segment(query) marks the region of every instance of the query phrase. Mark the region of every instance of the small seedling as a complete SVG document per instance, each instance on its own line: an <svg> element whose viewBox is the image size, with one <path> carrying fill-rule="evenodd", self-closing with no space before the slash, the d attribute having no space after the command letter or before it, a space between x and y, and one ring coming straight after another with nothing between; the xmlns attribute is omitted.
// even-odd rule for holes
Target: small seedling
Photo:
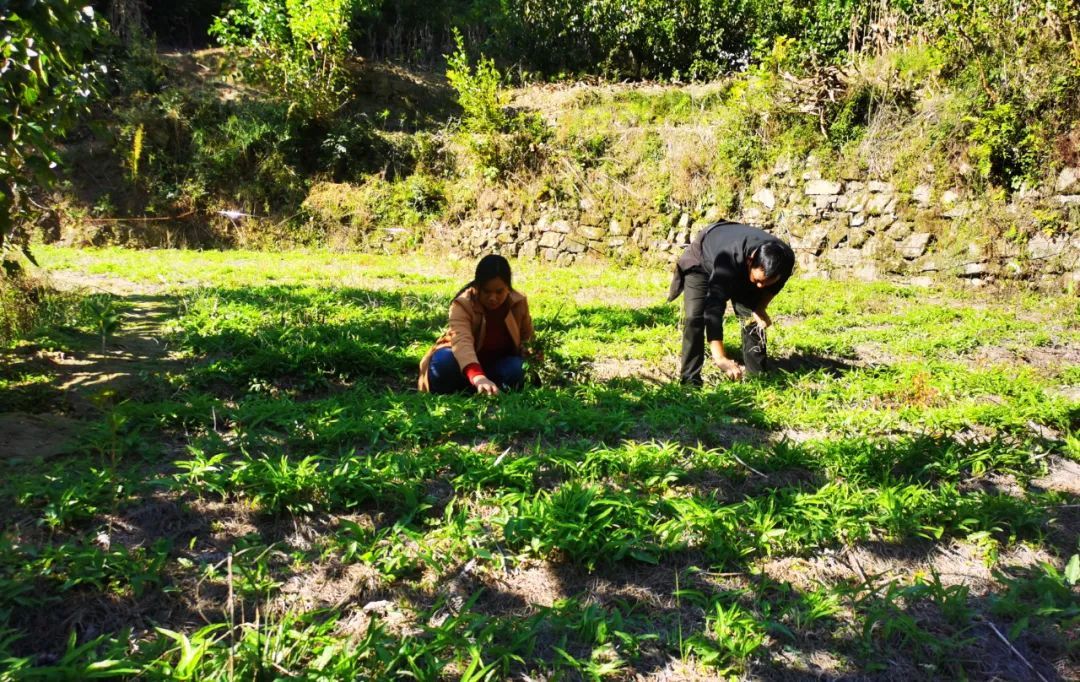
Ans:
<svg viewBox="0 0 1080 682"><path fill-rule="evenodd" d="M95 295L88 298L85 304L85 308L101 340L102 353L106 353L106 345L110 337L118 331L122 323L123 315L115 306L113 296L107 295Z"/></svg>

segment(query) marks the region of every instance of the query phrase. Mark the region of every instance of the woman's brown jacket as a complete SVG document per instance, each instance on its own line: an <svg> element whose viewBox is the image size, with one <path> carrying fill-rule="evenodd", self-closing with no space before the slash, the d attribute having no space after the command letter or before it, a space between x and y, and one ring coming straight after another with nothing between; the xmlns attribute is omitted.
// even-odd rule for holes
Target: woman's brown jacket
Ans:
<svg viewBox="0 0 1080 682"><path fill-rule="evenodd" d="M418 389L423 392L429 391L428 372L432 356L438 349L450 347L461 369L478 362L477 351L482 345L486 331L486 323L483 305L473 296L471 288L452 301L449 313L449 328L421 360ZM526 296L512 290L509 294L509 311L505 320L508 332L514 343L516 351L520 354L522 344L533 337L534 331Z"/></svg>

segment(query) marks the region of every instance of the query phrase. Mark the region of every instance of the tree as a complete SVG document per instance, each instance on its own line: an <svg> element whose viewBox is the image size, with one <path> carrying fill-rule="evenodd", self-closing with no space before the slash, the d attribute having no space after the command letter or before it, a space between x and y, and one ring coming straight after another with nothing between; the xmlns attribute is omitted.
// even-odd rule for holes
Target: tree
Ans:
<svg viewBox="0 0 1080 682"><path fill-rule="evenodd" d="M19 198L26 188L35 184L48 185L54 178L53 170L60 161L57 145L73 123L78 113L86 110L95 91L100 67L85 58L98 36L99 26L92 8L74 0L15 0L0 7L0 163L0 248L10 239L16 216L21 209Z"/></svg>
<svg viewBox="0 0 1080 682"><path fill-rule="evenodd" d="M222 45L238 49L248 78L269 84L317 117L327 117L339 108L347 97L345 62L352 49L349 33L350 23L356 12L369 9L364 0L236 0L226 13L216 19L210 31Z"/></svg>

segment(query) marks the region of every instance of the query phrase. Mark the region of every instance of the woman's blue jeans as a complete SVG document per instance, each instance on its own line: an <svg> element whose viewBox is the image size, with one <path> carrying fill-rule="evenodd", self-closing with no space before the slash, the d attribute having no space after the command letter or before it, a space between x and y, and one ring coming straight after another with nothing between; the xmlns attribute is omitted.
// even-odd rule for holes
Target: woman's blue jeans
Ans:
<svg viewBox="0 0 1080 682"><path fill-rule="evenodd" d="M447 347L437 350L431 359L428 373L430 392L445 394L474 390L463 373L460 366L451 349ZM486 377L498 385L501 390L516 390L522 388L524 383L523 357L515 355L509 355L487 363L484 367Z"/></svg>

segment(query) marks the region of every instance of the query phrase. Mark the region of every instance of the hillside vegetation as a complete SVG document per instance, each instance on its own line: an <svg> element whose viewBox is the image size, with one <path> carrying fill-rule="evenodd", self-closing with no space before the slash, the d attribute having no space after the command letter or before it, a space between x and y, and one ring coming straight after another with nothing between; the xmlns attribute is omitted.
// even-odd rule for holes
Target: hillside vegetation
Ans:
<svg viewBox="0 0 1080 682"><path fill-rule="evenodd" d="M1080 163L1080 59L1072 7L983 0L974 3L933 3L915 12L890 5L855 24L850 13L870 11L856 2L835 19L857 42L839 44L802 24L785 36L782 21L745 24L765 32L744 37L728 53L744 58L702 74L670 63L644 73L665 78L660 82L592 85L536 82L558 70L521 70L527 55L507 53L493 34L447 46L446 74L357 61L349 56L350 34L335 34L337 67L312 72L292 33L282 37L232 17L219 32L231 49L164 56L132 48L124 59L96 134L69 141L67 180L43 224L46 236L76 243L217 244L323 244L341 248L412 248L449 223L499 207L529 213L539 205L584 201L607 216L662 231L682 211L704 218L735 214L752 179L782 163L850 177L871 176L907 189L927 181L939 191L957 189L1003 207L1015 193L1053 185L1060 169ZM981 239L1022 241L1037 232L1075 231L1075 216L1065 210L1018 220L987 220ZM608 73L603 62L579 59L575 72ZM515 70L479 54L485 48L502 60L517 58ZM716 80L682 84L679 78L717 76ZM575 52L551 50L569 60Z"/></svg>

